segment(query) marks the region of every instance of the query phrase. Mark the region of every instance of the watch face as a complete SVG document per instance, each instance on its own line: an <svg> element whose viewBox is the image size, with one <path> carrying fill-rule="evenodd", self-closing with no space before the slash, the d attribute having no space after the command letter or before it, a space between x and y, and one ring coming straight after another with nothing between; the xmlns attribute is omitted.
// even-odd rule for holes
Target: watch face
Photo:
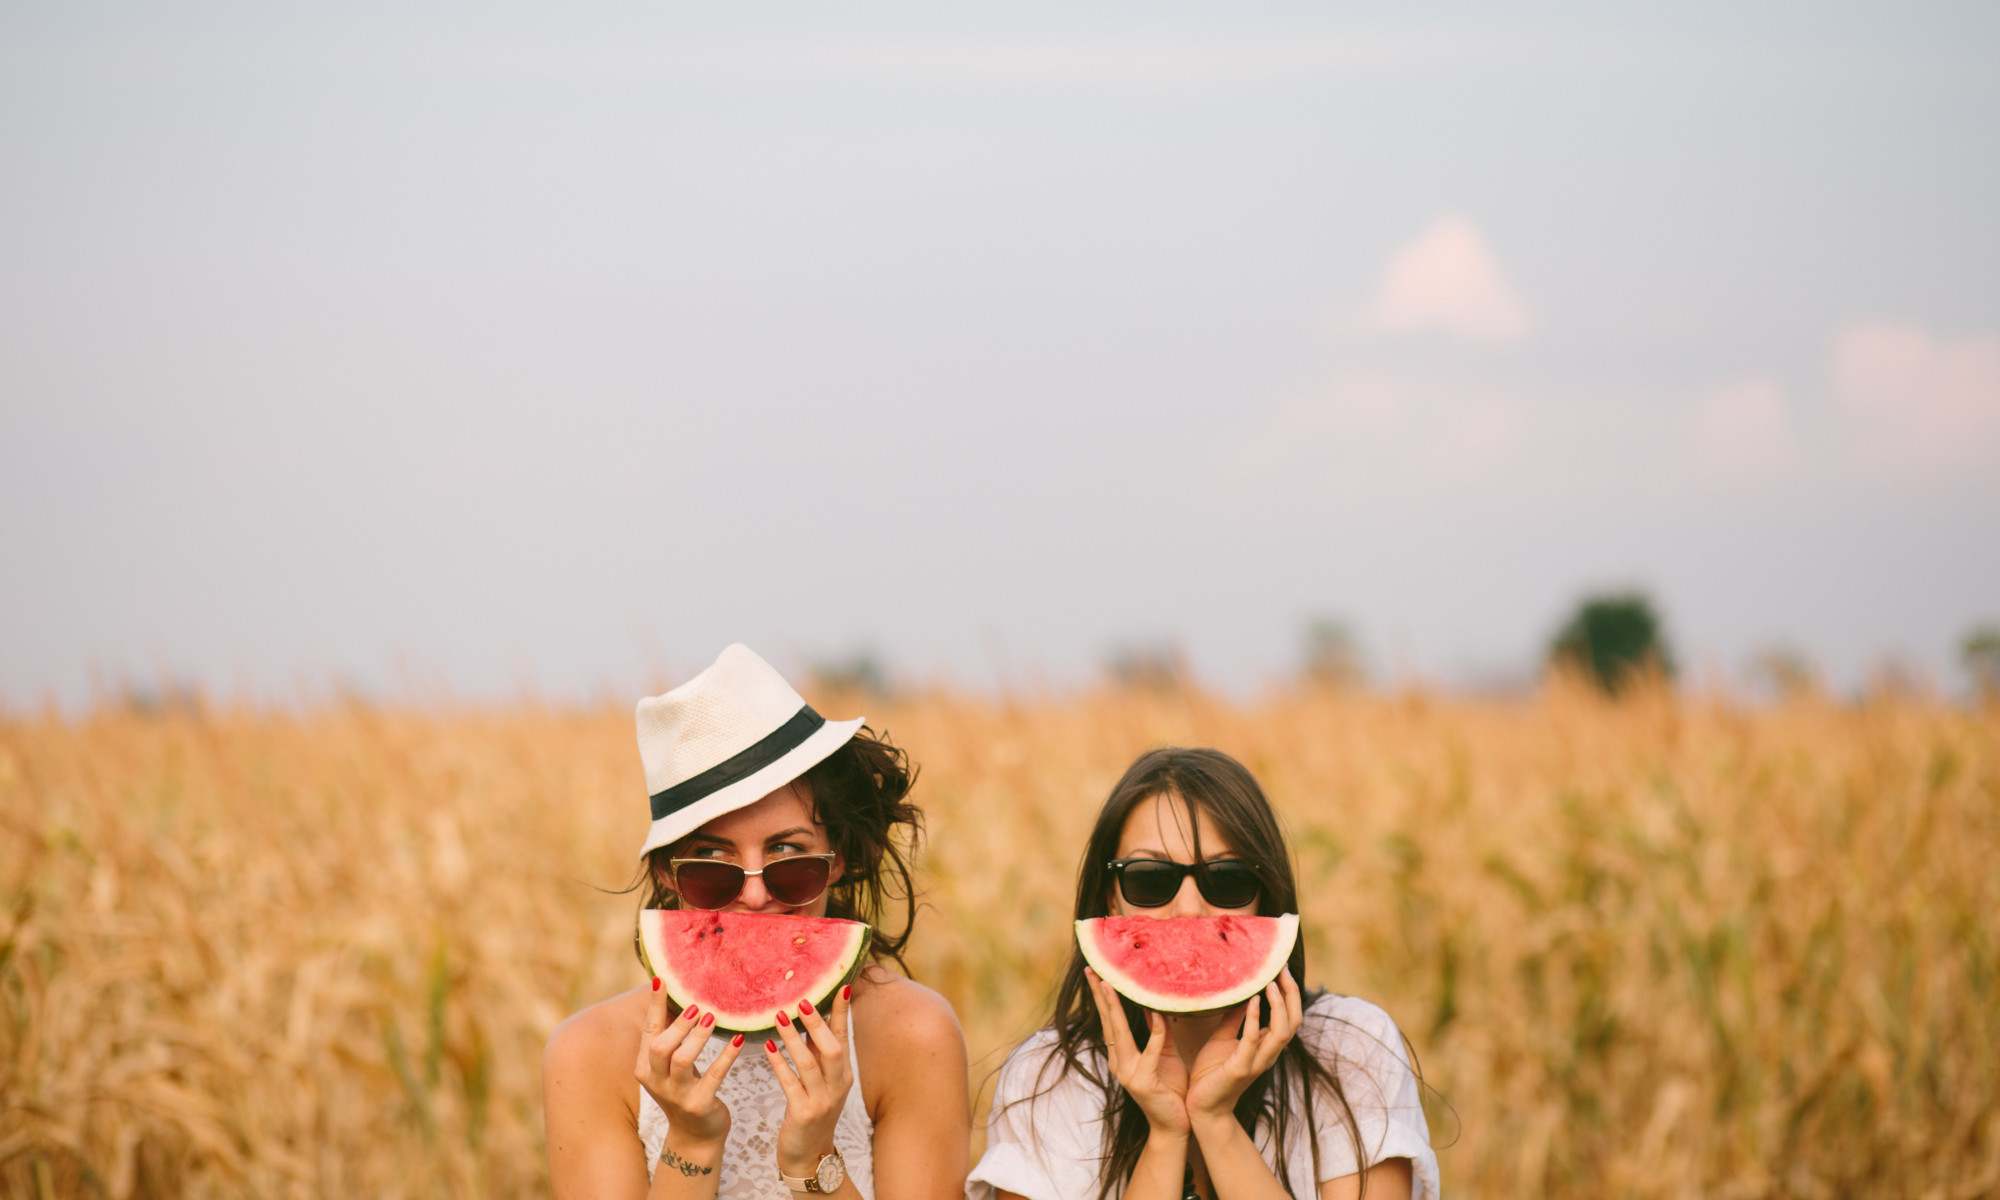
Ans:
<svg viewBox="0 0 2000 1200"><path fill-rule="evenodd" d="M820 1161L816 1173L816 1178L820 1191L827 1193L837 1191L844 1179L844 1162L836 1152L825 1155Z"/></svg>

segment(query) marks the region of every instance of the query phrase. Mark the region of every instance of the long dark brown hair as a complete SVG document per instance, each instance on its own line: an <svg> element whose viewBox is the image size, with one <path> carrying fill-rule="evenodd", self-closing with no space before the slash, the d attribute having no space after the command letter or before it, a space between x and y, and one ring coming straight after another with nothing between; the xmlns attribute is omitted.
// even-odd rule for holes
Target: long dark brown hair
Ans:
<svg viewBox="0 0 2000 1200"><path fill-rule="evenodd" d="M1196 860L1203 859L1198 814L1206 814L1233 852L1256 871L1261 885L1257 912L1264 917L1298 912L1297 889L1286 839L1265 796L1251 773L1232 757L1217 750L1165 748L1143 754L1121 777L1101 810L1079 867L1075 912L1077 920L1109 915L1114 878L1107 864L1115 858L1124 825L1135 807L1155 797L1169 797L1183 806ZM1074 943L1056 998L1051 1026L1056 1042L1029 1103L1045 1094L1070 1072L1102 1091L1107 1115L1099 1200L1110 1200L1123 1192L1144 1148L1150 1128L1141 1107L1122 1089L1103 1057L1104 1034L1096 1006L1089 994L1082 956ZM1279 1153L1282 1182L1293 1195L1312 1194L1317 1180L1306 1180L1302 1192L1289 1177L1287 1146L1296 1129L1302 1131L1311 1150L1316 1176L1319 1159L1314 1117L1316 1104L1335 1104L1364 1174L1368 1163L1357 1125L1336 1073L1318 1059L1296 1035L1270 1069L1253 1081L1236 1104L1235 1118L1254 1139L1259 1124L1269 1127ZM1319 994L1306 992L1304 938L1299 939L1286 966L1307 1005ZM1128 1025L1142 1051L1150 1038L1145 1009L1121 997ZM1293 1098L1302 1098L1302 1111L1293 1111Z"/></svg>
<svg viewBox="0 0 2000 1200"><path fill-rule="evenodd" d="M828 889L828 916L865 922L875 928L869 954L878 961L890 960L907 971L903 956L913 929L917 905L910 864L925 833L922 812L908 799L920 769L887 737L864 725L851 739L796 780L842 861L842 876ZM642 889L643 907L672 909L682 905L667 881L667 862L680 853L686 839L650 851L634 889ZM895 907L902 909L899 925L885 929L883 919ZM635 953L645 962L635 935Z"/></svg>

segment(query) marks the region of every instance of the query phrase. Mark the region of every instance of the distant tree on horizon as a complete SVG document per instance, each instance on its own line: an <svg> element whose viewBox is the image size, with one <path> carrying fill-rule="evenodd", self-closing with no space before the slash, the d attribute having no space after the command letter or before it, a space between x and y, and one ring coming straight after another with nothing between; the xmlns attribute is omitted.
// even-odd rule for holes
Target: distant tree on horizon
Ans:
<svg viewBox="0 0 2000 1200"><path fill-rule="evenodd" d="M1358 643L1347 624L1330 618L1311 620L1303 634L1302 673L1309 682L1325 687L1350 688L1366 685L1368 672Z"/></svg>
<svg viewBox="0 0 2000 1200"><path fill-rule="evenodd" d="M1671 679L1676 665L1665 639L1661 621L1649 597L1640 591L1586 596L1552 641L1548 656L1552 666L1575 670L1594 681L1606 694L1617 694L1638 676L1652 669Z"/></svg>
<svg viewBox="0 0 2000 1200"><path fill-rule="evenodd" d="M1184 655L1178 644L1169 639L1122 644L1112 649L1103 664L1113 685L1126 690L1168 692L1180 689L1188 684L1189 676Z"/></svg>
<svg viewBox="0 0 2000 1200"><path fill-rule="evenodd" d="M2000 625L1989 624L1976 627L1967 633L1961 644L1961 660L1973 683L1975 691L1980 699L1991 702L2000 701Z"/></svg>
<svg viewBox="0 0 2000 1200"><path fill-rule="evenodd" d="M1793 699L1819 691L1822 686L1821 670L1805 653L1793 647L1781 645L1767 648L1756 655L1751 662L1751 674L1780 698Z"/></svg>
<svg viewBox="0 0 2000 1200"><path fill-rule="evenodd" d="M879 653L871 647L862 647L841 655L816 658L809 664L809 674L816 688L830 693L856 695L872 698L886 699L895 694L890 672Z"/></svg>

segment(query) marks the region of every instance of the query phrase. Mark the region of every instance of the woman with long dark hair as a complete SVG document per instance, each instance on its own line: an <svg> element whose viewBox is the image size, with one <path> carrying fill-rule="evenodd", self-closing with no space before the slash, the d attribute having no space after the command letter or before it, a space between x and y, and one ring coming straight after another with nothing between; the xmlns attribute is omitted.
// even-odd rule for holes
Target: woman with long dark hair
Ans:
<svg viewBox="0 0 2000 1200"><path fill-rule="evenodd" d="M1355 997L1304 994L1303 938L1277 980L1246 1005L1215 1013L1166 1015L1142 1009L1097 977L1073 946L1050 1023L1017 1048L1000 1069L984 1157L970 1175L971 1200L1243 1200L1337 1200L1359 1196L1436 1200L1439 1179L1418 1088L1399 1030L1383 1009ZM1097 820L1079 871L1075 917L1279 915L1298 911L1296 881L1283 833L1260 787L1242 764L1217 750L1163 748L1140 757L1114 787Z"/></svg>
<svg viewBox="0 0 2000 1200"><path fill-rule="evenodd" d="M636 719L653 820L641 850L643 906L851 919L876 926L869 963L823 1014L802 997L795 1011L777 1014L770 1038L713 1037L714 1015L672 1006L658 978L574 1014L554 1031L544 1055L544 1086L550 1180L557 1200L783 1200L814 1192L838 1200L944 1200L961 1196L969 1139L966 1055L957 1020L946 1000L898 972L916 911L908 858L921 834L921 815L908 798L916 774L905 753L855 720L827 722L747 647L731 646L703 673L670 693L640 701Z"/></svg>

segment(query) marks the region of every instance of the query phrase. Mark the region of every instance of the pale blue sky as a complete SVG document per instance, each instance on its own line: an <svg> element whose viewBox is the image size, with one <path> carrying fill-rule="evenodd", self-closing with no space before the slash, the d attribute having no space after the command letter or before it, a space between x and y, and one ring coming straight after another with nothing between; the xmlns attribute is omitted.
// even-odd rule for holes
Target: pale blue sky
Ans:
<svg viewBox="0 0 2000 1200"><path fill-rule="evenodd" d="M679 677L740 638L788 665L869 645L912 676L1087 678L1111 646L1176 639L1202 676L1242 689L1292 668L1302 625L1319 613L1349 620L1380 670L1460 683L1522 673L1574 597L1595 586L1648 586L1690 666L1734 673L1761 647L1793 645L1849 684L1892 655L1952 680L1957 637L2000 612L2000 27L1992 5L1567 6L1049 5L546 5L14 5L0 22L0 700L87 696L91 672L284 694L339 678L393 693L402 662L469 695L634 693L657 665Z"/></svg>

